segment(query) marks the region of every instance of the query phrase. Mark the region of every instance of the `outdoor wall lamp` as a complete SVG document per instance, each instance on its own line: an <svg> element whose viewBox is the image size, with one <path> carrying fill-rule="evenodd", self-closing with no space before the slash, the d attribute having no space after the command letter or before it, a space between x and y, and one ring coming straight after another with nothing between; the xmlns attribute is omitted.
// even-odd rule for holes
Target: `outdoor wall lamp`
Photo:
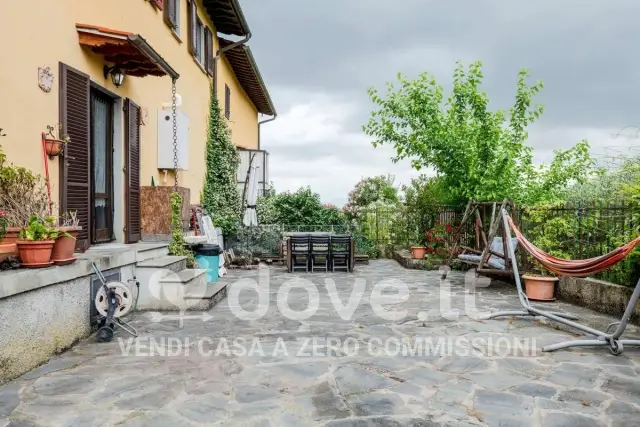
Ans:
<svg viewBox="0 0 640 427"><path fill-rule="evenodd" d="M119 87L121 86L124 80L125 75L124 74L117 66L109 67L105 65L104 68L104 77L107 78L109 74L110 76L111 74L111 79L114 86Z"/></svg>

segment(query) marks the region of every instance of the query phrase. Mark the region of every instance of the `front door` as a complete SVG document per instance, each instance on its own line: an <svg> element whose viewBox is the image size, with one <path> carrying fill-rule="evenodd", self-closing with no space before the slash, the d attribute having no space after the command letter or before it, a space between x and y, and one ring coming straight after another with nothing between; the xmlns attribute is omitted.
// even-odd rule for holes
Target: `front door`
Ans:
<svg viewBox="0 0 640 427"><path fill-rule="evenodd" d="M91 218L91 243L103 243L113 240L113 107L113 100L99 91L92 88L91 92L90 111L91 141L91 198L90 202Z"/></svg>

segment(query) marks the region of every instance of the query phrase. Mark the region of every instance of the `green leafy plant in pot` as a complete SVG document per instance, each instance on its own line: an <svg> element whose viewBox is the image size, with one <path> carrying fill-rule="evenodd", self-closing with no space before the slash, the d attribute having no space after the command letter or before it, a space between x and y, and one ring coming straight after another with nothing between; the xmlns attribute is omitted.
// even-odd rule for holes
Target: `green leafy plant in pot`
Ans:
<svg viewBox="0 0 640 427"><path fill-rule="evenodd" d="M26 268L40 268L49 266L54 262L50 261L52 251L55 241L61 233L55 226L55 217L46 217L44 220L33 214L29 220L29 224L21 229L17 243L20 261L22 266Z"/></svg>

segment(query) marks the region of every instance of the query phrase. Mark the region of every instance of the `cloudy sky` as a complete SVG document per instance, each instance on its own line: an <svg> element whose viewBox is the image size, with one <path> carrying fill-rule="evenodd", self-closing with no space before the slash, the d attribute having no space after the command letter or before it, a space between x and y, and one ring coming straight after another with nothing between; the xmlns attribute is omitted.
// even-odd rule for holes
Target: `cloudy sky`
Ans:
<svg viewBox="0 0 640 427"><path fill-rule="evenodd" d="M449 85L455 60L484 63L485 89L496 108L508 107L513 98L517 72L522 68L529 68L534 79L544 81L545 87L538 100L547 106L545 114L529 134L538 161L549 159L553 149L570 146L584 137L590 140L594 154L605 160L612 155L636 150L639 143L630 136L631 132L616 136L625 125L640 125L640 57L638 53L640 4L637 0L434 0L241 0L253 34L250 44L279 113L278 120L263 126L263 147L271 152L271 176L277 191L294 190L307 184L325 200L342 206L349 191L361 177L382 174L394 174L398 183L404 183L417 174L407 163L392 164L390 147L374 149L361 129L373 107L366 93L367 86L381 87L399 72L412 77L423 71L430 71L442 84Z"/></svg>

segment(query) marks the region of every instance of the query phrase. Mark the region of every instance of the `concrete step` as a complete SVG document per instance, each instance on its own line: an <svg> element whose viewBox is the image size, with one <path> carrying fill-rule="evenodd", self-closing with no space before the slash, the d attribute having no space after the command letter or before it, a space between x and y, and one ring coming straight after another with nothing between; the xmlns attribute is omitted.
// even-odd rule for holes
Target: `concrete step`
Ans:
<svg viewBox="0 0 640 427"><path fill-rule="evenodd" d="M207 285L203 296L201 289L194 293L188 291L185 294L184 298L188 306L188 310L201 310L205 311L210 309L222 300L227 297L227 283L221 282L209 282Z"/></svg>
<svg viewBox="0 0 640 427"><path fill-rule="evenodd" d="M146 243L144 244L137 244L137 261L141 262L157 258L168 256L168 243Z"/></svg>
<svg viewBox="0 0 640 427"><path fill-rule="evenodd" d="M156 309L157 303L165 298L162 297L162 289L164 284L159 282L170 274L175 274L186 269L186 257L178 256L164 256L136 263L135 275L140 284L140 290L138 300L138 308L142 310L151 309Z"/></svg>

